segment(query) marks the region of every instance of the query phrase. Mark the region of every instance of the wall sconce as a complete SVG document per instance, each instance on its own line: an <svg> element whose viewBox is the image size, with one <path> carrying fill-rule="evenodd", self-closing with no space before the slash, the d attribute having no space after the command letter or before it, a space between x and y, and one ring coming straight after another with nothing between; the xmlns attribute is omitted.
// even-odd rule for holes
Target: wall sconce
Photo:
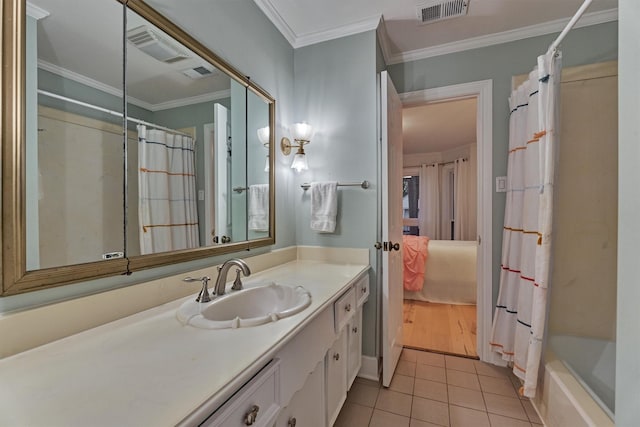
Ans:
<svg viewBox="0 0 640 427"><path fill-rule="evenodd" d="M297 123L292 126L292 132L294 140L297 144L292 144L288 138L284 137L281 140L280 147L283 154L288 156L291 152L292 147L298 148L292 163L290 166L298 172L309 169L306 156L304 149L304 145L310 143L310 140L313 133L313 127L306 123Z"/></svg>
<svg viewBox="0 0 640 427"><path fill-rule="evenodd" d="M268 151L270 140L270 130L269 126L257 129L257 135L259 140L267 150L266 160L265 165L264 172L269 172L270 166L269 156Z"/></svg>

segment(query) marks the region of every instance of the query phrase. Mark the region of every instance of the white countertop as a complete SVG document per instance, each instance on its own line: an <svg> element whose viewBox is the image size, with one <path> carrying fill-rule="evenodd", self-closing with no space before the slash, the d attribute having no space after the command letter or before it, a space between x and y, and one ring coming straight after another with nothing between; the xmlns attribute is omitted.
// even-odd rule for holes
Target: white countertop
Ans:
<svg viewBox="0 0 640 427"><path fill-rule="evenodd" d="M152 426L175 425L203 405L217 407L254 374L298 331L338 297L345 288L368 269L368 265L358 264L345 265L299 259L245 278L245 287L271 280L284 285L301 285L312 294L312 304L299 314L271 323L254 327L236 329L208 330L182 325L176 318L176 310L189 296L19 354L0 360L0 425L61 426L90 425L127 426ZM24 328L38 328L33 323Z"/></svg>

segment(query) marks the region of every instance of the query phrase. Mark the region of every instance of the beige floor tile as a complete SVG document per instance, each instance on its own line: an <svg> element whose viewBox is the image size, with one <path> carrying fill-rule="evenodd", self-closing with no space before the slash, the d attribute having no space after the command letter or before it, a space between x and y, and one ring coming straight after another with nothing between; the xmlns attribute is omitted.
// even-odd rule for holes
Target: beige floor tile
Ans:
<svg viewBox="0 0 640 427"><path fill-rule="evenodd" d="M517 398L518 397L513 385L509 379L505 377L501 378L491 377L480 375L478 377L482 391L505 396Z"/></svg>
<svg viewBox="0 0 640 427"><path fill-rule="evenodd" d="M476 372L480 375L502 378L508 378L510 372L509 368L497 366L492 364L480 361L474 361L475 369L476 367Z"/></svg>
<svg viewBox="0 0 640 427"><path fill-rule="evenodd" d="M529 400L522 400L521 402L529 419L530 422L532 423L539 424L543 424L532 404Z"/></svg>
<svg viewBox="0 0 640 427"><path fill-rule="evenodd" d="M358 404L369 407L374 407L378 396L379 388L364 384L354 382L352 386L347 395L347 402L350 403Z"/></svg>
<svg viewBox="0 0 640 427"><path fill-rule="evenodd" d="M447 389L447 385L444 383L427 380L416 378L413 393L413 395L423 398L435 400L447 403L448 401Z"/></svg>
<svg viewBox="0 0 640 427"><path fill-rule="evenodd" d="M361 405L345 403L333 427L367 427L371 418L373 408L366 407Z"/></svg>
<svg viewBox="0 0 640 427"><path fill-rule="evenodd" d="M403 360L400 360L397 366L394 374L398 374L403 375L410 376L414 377L416 372L416 363Z"/></svg>
<svg viewBox="0 0 640 427"><path fill-rule="evenodd" d="M370 427L409 427L410 418L387 412L378 410L374 410L369 426Z"/></svg>
<svg viewBox="0 0 640 427"><path fill-rule="evenodd" d="M445 359L444 355L430 352L420 352L417 356L417 362L423 364L444 368L445 366Z"/></svg>
<svg viewBox="0 0 640 427"><path fill-rule="evenodd" d="M441 426L449 426L449 406L445 403L418 397L414 397L411 413L411 418L432 423Z"/></svg>
<svg viewBox="0 0 640 427"><path fill-rule="evenodd" d="M477 410L486 411L483 397L480 391L473 390L466 388L449 385L448 388L448 395L450 404L464 407Z"/></svg>
<svg viewBox="0 0 640 427"><path fill-rule="evenodd" d="M446 372L444 368L427 365L422 364L418 363L416 369L416 378L424 379L428 380L441 382L446 383Z"/></svg>
<svg viewBox="0 0 640 427"><path fill-rule="evenodd" d="M531 427L531 423L527 421L519 420L490 413L489 416L491 427Z"/></svg>
<svg viewBox="0 0 640 427"><path fill-rule="evenodd" d="M447 369L446 372L447 380L447 384L462 387L468 388L479 391L481 390L479 382L478 375L465 372L455 370L451 370Z"/></svg>
<svg viewBox="0 0 640 427"><path fill-rule="evenodd" d="M490 393L483 393L487 410L488 412L513 418L524 420L529 420L522 405L519 399L497 395Z"/></svg>
<svg viewBox="0 0 640 427"><path fill-rule="evenodd" d="M472 409L454 406L450 406L451 427L490 427L489 419L487 413L483 411L479 411Z"/></svg>
<svg viewBox="0 0 640 427"><path fill-rule="evenodd" d="M408 376L396 374L393 377L389 387L389 389L395 391L407 394L413 394L414 382L415 378L411 376Z"/></svg>
<svg viewBox="0 0 640 427"><path fill-rule="evenodd" d="M400 360L404 360L406 361L415 363L417 360L417 356L420 351L412 349L404 348L403 349L401 353Z"/></svg>
<svg viewBox="0 0 640 427"><path fill-rule="evenodd" d="M377 409L409 417L411 413L412 397L413 396L382 388L379 392L375 407Z"/></svg>
<svg viewBox="0 0 640 427"><path fill-rule="evenodd" d="M446 355L445 360L446 368L476 374L475 363L474 365L474 360L466 358L452 356Z"/></svg>
<svg viewBox="0 0 640 427"><path fill-rule="evenodd" d="M442 426L424 421L419 420L412 418L410 422L410 427L442 427Z"/></svg>

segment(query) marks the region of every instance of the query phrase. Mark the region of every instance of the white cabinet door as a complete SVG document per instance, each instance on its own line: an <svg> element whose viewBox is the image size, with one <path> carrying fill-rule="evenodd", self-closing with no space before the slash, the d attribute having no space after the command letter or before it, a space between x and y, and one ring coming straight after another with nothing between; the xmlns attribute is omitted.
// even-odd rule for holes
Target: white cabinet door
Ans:
<svg viewBox="0 0 640 427"><path fill-rule="evenodd" d="M340 333L332 348L327 352L326 359L326 394L328 425L333 425L337 417L346 398L347 372L347 330L345 327Z"/></svg>
<svg viewBox="0 0 640 427"><path fill-rule="evenodd" d="M312 374L309 375L302 389L296 392L289 404L280 414L276 423L276 427L325 427L324 382L324 359L316 367Z"/></svg>
<svg viewBox="0 0 640 427"><path fill-rule="evenodd" d="M362 310L358 309L351 321L348 327L348 370L347 377L348 381L347 385L347 389L350 389L352 384L356 377L361 367L362 355Z"/></svg>

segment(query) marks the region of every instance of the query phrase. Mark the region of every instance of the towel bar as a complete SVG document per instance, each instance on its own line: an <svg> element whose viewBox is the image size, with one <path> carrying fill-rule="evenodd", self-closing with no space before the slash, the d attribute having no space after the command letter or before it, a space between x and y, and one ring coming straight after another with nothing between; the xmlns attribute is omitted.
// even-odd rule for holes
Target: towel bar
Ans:
<svg viewBox="0 0 640 427"><path fill-rule="evenodd" d="M370 185L369 181L364 180L366 181L350 183L337 183L338 188L339 187L344 186L358 186L364 189L368 189ZM301 188L306 191L307 190L311 187L311 183L303 183L305 184L301 184Z"/></svg>

